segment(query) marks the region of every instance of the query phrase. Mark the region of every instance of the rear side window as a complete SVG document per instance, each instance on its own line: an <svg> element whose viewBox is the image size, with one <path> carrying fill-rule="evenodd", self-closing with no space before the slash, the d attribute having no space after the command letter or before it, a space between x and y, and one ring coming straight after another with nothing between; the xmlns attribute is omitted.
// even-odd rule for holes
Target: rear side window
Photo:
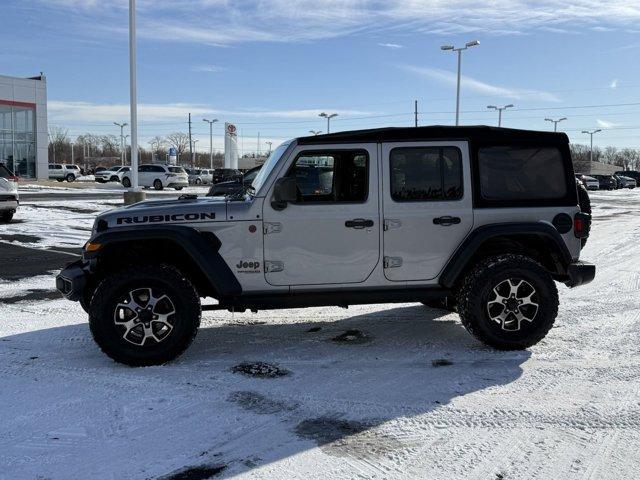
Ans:
<svg viewBox="0 0 640 480"><path fill-rule="evenodd" d="M394 201L447 201L461 199L463 194L462 181L462 161L460 149L454 147L405 147L391 149L390 156L391 186L391 196Z"/></svg>
<svg viewBox="0 0 640 480"><path fill-rule="evenodd" d="M174 173L185 173L185 170L181 167L168 167L169 172Z"/></svg>
<svg viewBox="0 0 640 480"><path fill-rule="evenodd" d="M479 148L478 155L481 193L482 197L488 200L526 200L557 199L564 198L567 194L567 186L563 161L561 152L556 147L533 147L494 146Z"/></svg>
<svg viewBox="0 0 640 480"><path fill-rule="evenodd" d="M13 177L13 175L9 169L4 166L5 165L0 164L0 178L6 178Z"/></svg>

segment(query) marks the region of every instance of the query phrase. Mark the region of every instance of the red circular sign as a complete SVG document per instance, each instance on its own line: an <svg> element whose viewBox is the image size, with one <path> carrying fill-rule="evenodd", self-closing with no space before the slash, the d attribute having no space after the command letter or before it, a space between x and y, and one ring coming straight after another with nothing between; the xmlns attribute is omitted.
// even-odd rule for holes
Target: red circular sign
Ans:
<svg viewBox="0 0 640 480"><path fill-rule="evenodd" d="M228 124L227 127L227 131L232 134L236 132L236 126L232 124Z"/></svg>

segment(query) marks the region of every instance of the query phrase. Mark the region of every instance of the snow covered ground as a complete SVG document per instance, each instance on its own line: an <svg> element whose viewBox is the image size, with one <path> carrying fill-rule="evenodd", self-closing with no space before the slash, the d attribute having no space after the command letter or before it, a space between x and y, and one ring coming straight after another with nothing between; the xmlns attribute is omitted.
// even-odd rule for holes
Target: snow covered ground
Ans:
<svg viewBox="0 0 640 480"><path fill-rule="evenodd" d="M640 188L636 190L593 193L595 223L582 257L598 264L595 282L573 290L560 286L561 304L557 322L545 340L529 351L504 353L486 348L467 335L456 315L413 304L306 309L242 314L207 312L195 344L177 361L167 366L133 369L114 364L93 345L83 311L77 304L50 297L54 275L41 275L13 283L0 281L0 479L170 479L225 478L334 479L341 478L528 479L607 479L638 478L640 463ZM90 225L91 214L24 206L17 225L36 235L36 224L45 219L58 222L59 240L35 242L31 246L80 244L89 232L70 227ZM266 362L279 366L285 375L256 379L232 370L243 362ZM342 342L331 340L352 329L365 333ZM109 206L82 202L87 209L98 210Z"/></svg>

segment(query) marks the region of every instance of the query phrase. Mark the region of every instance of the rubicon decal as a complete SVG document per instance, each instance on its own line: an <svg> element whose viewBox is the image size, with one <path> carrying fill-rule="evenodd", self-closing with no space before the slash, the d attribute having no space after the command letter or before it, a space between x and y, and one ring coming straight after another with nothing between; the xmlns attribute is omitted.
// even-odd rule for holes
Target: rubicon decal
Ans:
<svg viewBox="0 0 640 480"><path fill-rule="evenodd" d="M161 223L206 220L210 220L215 219L216 215L215 213L210 213L203 212L199 213L194 213L158 215L146 215L127 217L118 217L116 220L117 225L128 224Z"/></svg>
<svg viewBox="0 0 640 480"><path fill-rule="evenodd" d="M252 260L241 260L236 264L236 268L238 273L260 273L261 269L261 264L259 261L251 259Z"/></svg>

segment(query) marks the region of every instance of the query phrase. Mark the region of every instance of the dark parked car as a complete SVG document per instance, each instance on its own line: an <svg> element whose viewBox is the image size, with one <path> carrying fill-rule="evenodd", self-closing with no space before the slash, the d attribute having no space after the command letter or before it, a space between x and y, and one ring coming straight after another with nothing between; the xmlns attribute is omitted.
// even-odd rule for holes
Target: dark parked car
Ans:
<svg viewBox="0 0 640 480"><path fill-rule="evenodd" d="M637 185L640 185L640 171L630 170L626 170L624 171L617 171L616 170L615 175L623 176L631 178L635 180Z"/></svg>
<svg viewBox="0 0 640 480"><path fill-rule="evenodd" d="M215 169L212 176L212 183L215 184L222 182L240 180L243 176L241 172L236 169L232 169L222 168L220 169Z"/></svg>
<svg viewBox="0 0 640 480"><path fill-rule="evenodd" d="M258 166L245 172L245 174L235 178L234 180L220 182L216 183L212 186L206 196L225 196L236 192L240 192L242 187L246 187L250 186L260 170L262 166Z"/></svg>
<svg viewBox="0 0 640 480"><path fill-rule="evenodd" d="M597 179L599 183L599 190L613 190L617 188L617 182L615 178L611 175L592 174L591 176Z"/></svg>
<svg viewBox="0 0 640 480"><path fill-rule="evenodd" d="M637 185L636 186L636 182L637 181L632 178L621 175L615 174L614 177L616 180L618 185L617 187L618 189L625 188L634 189Z"/></svg>

